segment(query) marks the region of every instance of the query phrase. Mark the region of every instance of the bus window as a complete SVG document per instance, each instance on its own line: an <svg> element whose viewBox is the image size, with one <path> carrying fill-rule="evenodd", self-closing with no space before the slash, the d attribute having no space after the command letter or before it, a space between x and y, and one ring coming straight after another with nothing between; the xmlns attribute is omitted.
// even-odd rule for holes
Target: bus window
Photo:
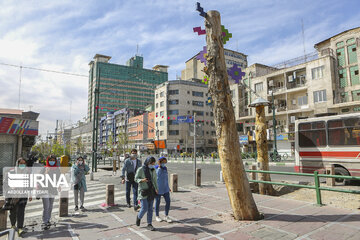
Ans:
<svg viewBox="0 0 360 240"><path fill-rule="evenodd" d="M299 129L299 146L302 147L319 147L326 146L326 133L325 122L323 121L317 121L319 122L307 123L300 123L298 127Z"/></svg>
<svg viewBox="0 0 360 240"><path fill-rule="evenodd" d="M346 145L350 146L355 145L360 145L360 118L344 118L346 119L330 120L328 122L328 127L329 145L332 146Z"/></svg>

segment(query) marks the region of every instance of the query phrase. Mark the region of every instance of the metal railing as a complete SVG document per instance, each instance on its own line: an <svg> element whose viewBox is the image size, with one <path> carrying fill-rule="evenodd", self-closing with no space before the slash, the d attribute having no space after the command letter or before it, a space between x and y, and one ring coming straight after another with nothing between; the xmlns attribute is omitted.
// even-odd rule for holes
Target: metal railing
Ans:
<svg viewBox="0 0 360 240"><path fill-rule="evenodd" d="M315 185L313 186L297 184L292 184L281 182L266 181L249 179L249 182L261 183L277 185L290 186L301 188L315 189L316 193L317 205L321 206L322 205L321 191L327 191L340 192L347 193L360 194L360 190L339 189L324 187L320 186L320 182L319 178L332 178L348 180L360 180L360 177L349 176L335 175L320 174L316 171L315 170L314 174L306 173L301 173L283 172L273 171L253 170L245 170L246 172L263 173L273 174L284 175L305 176L310 177L314 177L315 183Z"/></svg>
<svg viewBox="0 0 360 240"><path fill-rule="evenodd" d="M6 230L0 232L0 237L8 235L8 238L6 239L10 240L14 240L15 238L15 229L11 228L10 229L6 229Z"/></svg>

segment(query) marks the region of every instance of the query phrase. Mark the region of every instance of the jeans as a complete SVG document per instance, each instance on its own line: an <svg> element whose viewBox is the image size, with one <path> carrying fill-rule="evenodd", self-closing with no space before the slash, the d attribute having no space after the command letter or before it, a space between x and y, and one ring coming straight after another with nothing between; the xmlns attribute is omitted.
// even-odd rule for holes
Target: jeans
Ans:
<svg viewBox="0 0 360 240"><path fill-rule="evenodd" d="M10 210L10 214L9 216L12 227L13 225L14 227L17 221L17 227L19 228L23 228L24 220L25 210L26 202L24 203L20 203L19 202Z"/></svg>
<svg viewBox="0 0 360 240"><path fill-rule="evenodd" d="M159 216L159 207L161 200L161 196L163 196L165 200L165 216L169 216L168 215L170 208L170 193L168 192L166 193L165 193L161 195L157 195L156 197L155 206L155 210L156 216Z"/></svg>
<svg viewBox="0 0 360 240"><path fill-rule="evenodd" d="M138 184L136 182L132 182L126 181L126 198L127 204L130 204L130 194L131 188L132 186L133 194L133 200L134 206L138 205L137 197L138 195Z"/></svg>
<svg viewBox="0 0 360 240"><path fill-rule="evenodd" d="M50 222L52 210L53 208L54 198L50 198L48 197L46 198L42 198L43 206L43 215L42 220L43 218L43 223L47 223Z"/></svg>
<svg viewBox="0 0 360 240"><path fill-rule="evenodd" d="M74 190L74 198L75 206L78 206L78 197L80 191L80 206L83 206L84 202L84 188L81 187L79 190Z"/></svg>
<svg viewBox="0 0 360 240"><path fill-rule="evenodd" d="M141 208L138 214L138 218L141 219L145 214L147 211L147 222L148 224L152 224L153 207L154 199L150 200L147 198L145 199L141 199Z"/></svg>

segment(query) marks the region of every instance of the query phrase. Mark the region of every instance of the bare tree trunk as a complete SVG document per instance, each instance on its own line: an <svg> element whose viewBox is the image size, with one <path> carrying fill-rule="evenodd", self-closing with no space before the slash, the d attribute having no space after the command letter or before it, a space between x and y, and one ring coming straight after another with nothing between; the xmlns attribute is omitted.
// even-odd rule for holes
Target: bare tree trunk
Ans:
<svg viewBox="0 0 360 240"><path fill-rule="evenodd" d="M219 12L215 11L208 11L205 21L207 48L208 55L207 58L207 67L205 67L205 71L209 77L209 92L212 98L218 147L222 170L234 216L238 220L259 220L261 217L251 193L248 181L241 158L240 145L236 128L234 111L232 106L231 97L224 55L223 43L221 39L222 35L220 16Z"/></svg>
<svg viewBox="0 0 360 240"><path fill-rule="evenodd" d="M266 126L265 113L264 106L256 106L256 117L255 130L257 149L257 161L259 164L259 170L268 171L269 169L268 152L267 137ZM271 184L259 183L259 193L263 195L274 195L275 191ZM271 181L270 174L262 173L258 173L258 179L264 181Z"/></svg>

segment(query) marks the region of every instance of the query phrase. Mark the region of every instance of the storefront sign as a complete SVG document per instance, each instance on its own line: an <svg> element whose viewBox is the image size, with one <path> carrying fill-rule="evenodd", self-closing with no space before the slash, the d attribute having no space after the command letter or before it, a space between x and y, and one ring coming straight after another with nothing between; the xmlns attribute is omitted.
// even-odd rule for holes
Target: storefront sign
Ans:
<svg viewBox="0 0 360 240"><path fill-rule="evenodd" d="M14 118L4 117L0 117L0 133L5 134L19 135L30 136L37 136L38 134L38 122L33 120L27 120Z"/></svg>

